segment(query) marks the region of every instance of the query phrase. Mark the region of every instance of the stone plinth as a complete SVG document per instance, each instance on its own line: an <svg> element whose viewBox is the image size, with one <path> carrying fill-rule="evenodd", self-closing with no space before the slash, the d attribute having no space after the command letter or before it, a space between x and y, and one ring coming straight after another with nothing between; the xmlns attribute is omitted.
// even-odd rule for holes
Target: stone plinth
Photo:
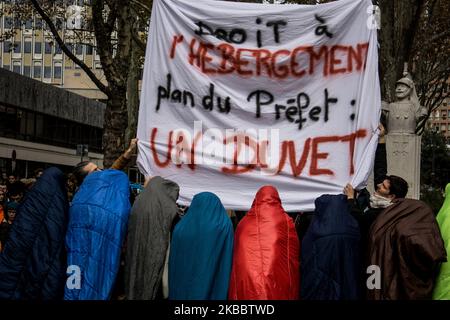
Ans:
<svg viewBox="0 0 450 320"><path fill-rule="evenodd" d="M421 137L414 134L388 134L386 137L386 146L388 173L390 175L395 175L401 177L407 181L409 188L407 198L419 199L420 195L420 166L421 144Z"/></svg>

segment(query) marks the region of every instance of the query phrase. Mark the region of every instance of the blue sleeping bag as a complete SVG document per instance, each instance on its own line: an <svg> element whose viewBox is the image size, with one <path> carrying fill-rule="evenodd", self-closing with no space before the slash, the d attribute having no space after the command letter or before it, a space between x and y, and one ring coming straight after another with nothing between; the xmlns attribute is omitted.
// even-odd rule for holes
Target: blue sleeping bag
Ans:
<svg viewBox="0 0 450 320"><path fill-rule="evenodd" d="M359 251L360 232L358 223L351 214L347 202L347 197L343 195L323 195L315 200L315 215L302 241L301 248L301 299L306 300L351 300L358 299L359 295L360 268Z"/></svg>
<svg viewBox="0 0 450 320"><path fill-rule="evenodd" d="M169 267L169 299L178 300L226 300L227 296L232 263L233 239L233 226L219 198L211 192L204 192L194 196L191 205L186 214L176 226L173 232L170 250Z"/></svg>
<svg viewBox="0 0 450 320"><path fill-rule="evenodd" d="M57 300L63 298L66 276L66 259L64 242L68 221L69 204L66 191L64 174L58 169L53 167L46 170L27 194L22 203L18 208L16 218L13 223L9 238L3 251L0 255L0 299L43 300Z"/></svg>
<svg viewBox="0 0 450 320"><path fill-rule="evenodd" d="M69 213L70 217L66 241L68 256L68 266L77 266L81 272L81 282L79 288L66 286L64 300L109 300L119 268L122 244L126 235L130 204L129 199L130 193L129 182L126 174L120 171L110 169L91 173L86 177L79 190L75 195Z"/></svg>

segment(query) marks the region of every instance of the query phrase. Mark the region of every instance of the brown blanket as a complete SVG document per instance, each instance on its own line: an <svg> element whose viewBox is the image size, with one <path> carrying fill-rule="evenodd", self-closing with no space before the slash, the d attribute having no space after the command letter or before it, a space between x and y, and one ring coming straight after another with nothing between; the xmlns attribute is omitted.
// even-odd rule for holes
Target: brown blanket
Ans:
<svg viewBox="0 0 450 320"><path fill-rule="evenodd" d="M430 208L423 202L411 199L398 199L395 203L381 212L371 227L369 235L369 265L376 265L380 267L381 275L381 289L368 289L367 297L371 300L425 299L431 299L433 287L441 262L446 261L446 253L443 241L434 215Z"/></svg>

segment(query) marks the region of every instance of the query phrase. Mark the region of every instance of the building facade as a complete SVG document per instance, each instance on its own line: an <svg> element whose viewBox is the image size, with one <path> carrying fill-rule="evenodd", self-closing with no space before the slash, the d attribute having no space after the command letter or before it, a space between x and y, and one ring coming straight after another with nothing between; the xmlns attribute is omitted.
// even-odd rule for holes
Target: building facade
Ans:
<svg viewBox="0 0 450 320"><path fill-rule="evenodd" d="M450 98L446 98L441 105L435 110L431 113L430 118L428 124L430 129L434 130L435 132L439 132L443 134L447 139L447 144L450 144Z"/></svg>
<svg viewBox="0 0 450 320"><path fill-rule="evenodd" d="M73 166L82 160L91 160L101 167L103 162L102 145L103 120L105 105L97 101L83 97L68 91L0 68L0 172L15 173L22 177L28 177L37 168L44 168L55 165L67 172L71 170ZM88 153L83 158L77 154L77 145L88 145Z"/></svg>
<svg viewBox="0 0 450 320"><path fill-rule="evenodd" d="M0 67L31 78L60 87L91 99L103 100L107 97L98 89L81 68L72 62L63 52L55 41L45 22L38 16L34 15L25 21L16 17L6 9L13 2L18 0L0 0L0 10L6 14L0 17L0 34L12 34L12 36L0 42ZM99 57L95 48L95 38L92 33L78 30L74 31L70 26L73 21L69 20L54 19L54 23L61 37L71 51L93 71L99 79L104 78ZM87 4L89 1L77 0L69 0L67 1L55 1L55 5L61 10L69 10L70 6Z"/></svg>

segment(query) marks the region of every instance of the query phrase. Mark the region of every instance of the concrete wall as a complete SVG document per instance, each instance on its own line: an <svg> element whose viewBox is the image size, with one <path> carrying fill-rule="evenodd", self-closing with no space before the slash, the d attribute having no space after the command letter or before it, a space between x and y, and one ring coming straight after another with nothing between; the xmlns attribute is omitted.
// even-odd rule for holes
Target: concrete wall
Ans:
<svg viewBox="0 0 450 320"><path fill-rule="evenodd" d="M89 99L73 93L9 71L0 67L0 103L35 111L88 125L102 128L103 124L105 104Z"/></svg>

